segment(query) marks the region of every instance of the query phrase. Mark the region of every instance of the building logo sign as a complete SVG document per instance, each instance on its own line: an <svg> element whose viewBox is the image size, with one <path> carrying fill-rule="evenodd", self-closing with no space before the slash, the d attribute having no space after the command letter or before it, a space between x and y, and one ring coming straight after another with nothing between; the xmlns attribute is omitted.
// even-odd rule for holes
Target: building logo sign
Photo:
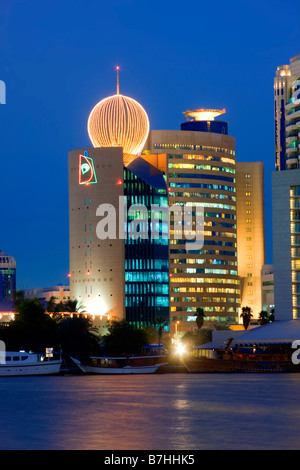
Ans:
<svg viewBox="0 0 300 470"><path fill-rule="evenodd" d="M84 155L79 155L79 184L82 185L86 185L93 184L97 183L97 179L93 160L92 158L88 156L88 152L84 150Z"/></svg>

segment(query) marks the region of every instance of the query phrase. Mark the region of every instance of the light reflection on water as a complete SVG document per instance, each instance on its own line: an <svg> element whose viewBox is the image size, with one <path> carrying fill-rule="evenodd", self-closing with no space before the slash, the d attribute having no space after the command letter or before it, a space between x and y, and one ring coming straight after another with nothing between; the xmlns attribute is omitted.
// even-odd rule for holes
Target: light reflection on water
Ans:
<svg viewBox="0 0 300 470"><path fill-rule="evenodd" d="M170 374L166 375L126 376L94 376L34 377L0 378L1 416L0 449L58 449L147 450L256 449L300 449L298 430L300 374L247 374L216 374Z"/></svg>

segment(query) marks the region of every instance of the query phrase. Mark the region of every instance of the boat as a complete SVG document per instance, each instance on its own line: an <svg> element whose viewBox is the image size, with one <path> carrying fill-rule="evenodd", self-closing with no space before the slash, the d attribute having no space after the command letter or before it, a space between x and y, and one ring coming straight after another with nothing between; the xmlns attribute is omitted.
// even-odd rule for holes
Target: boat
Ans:
<svg viewBox="0 0 300 470"><path fill-rule="evenodd" d="M167 364L165 355L162 351L161 345L151 345L149 346L145 346L141 355L127 355L125 354L117 356L91 356L87 361L82 362L74 358L71 358L85 374L152 374L158 371L159 368Z"/></svg>
<svg viewBox="0 0 300 470"><path fill-rule="evenodd" d="M59 374L62 362L60 353L45 353L41 354L33 353L28 353L24 351L15 352L5 351L5 360L3 354L3 359L0 364L0 377L25 376L52 375Z"/></svg>
<svg viewBox="0 0 300 470"><path fill-rule="evenodd" d="M292 353L289 349L275 350L266 350L262 348L250 347L237 348L232 348L205 350L205 349L194 351L193 355L185 360L184 364L188 372L196 373L207 372L233 372L246 373L253 372L257 373L262 372L300 372L300 366L293 363L292 358Z"/></svg>

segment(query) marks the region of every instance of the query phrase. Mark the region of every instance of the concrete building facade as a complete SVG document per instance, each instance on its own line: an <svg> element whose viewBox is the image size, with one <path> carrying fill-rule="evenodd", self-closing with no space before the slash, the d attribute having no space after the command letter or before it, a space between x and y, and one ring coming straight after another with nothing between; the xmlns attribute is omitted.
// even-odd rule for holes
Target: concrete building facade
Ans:
<svg viewBox="0 0 300 470"><path fill-rule="evenodd" d="M108 237L101 241L97 235L97 226L103 216L105 216L104 209L113 211L119 209L119 199L123 194L124 187L123 168L123 153L122 148L89 148L87 149L77 149L69 152L69 218L70 294L71 300L76 300L83 304L86 311L104 318L112 318L120 320L125 318L125 252L124 239ZM86 164L91 164L95 175L93 181L88 181L91 176L91 171L86 167L82 166ZM115 218L116 233L119 233L119 218ZM86 179L81 181L82 174L85 170ZM98 211L100 205L103 210Z"/></svg>

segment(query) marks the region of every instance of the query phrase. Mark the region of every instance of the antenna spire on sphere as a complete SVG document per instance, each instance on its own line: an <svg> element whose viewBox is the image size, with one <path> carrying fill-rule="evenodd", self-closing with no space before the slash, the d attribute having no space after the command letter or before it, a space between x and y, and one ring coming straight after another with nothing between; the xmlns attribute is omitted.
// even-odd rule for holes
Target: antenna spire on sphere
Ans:
<svg viewBox="0 0 300 470"><path fill-rule="evenodd" d="M116 66L117 76L117 95L119 95L119 71L120 67L118 66Z"/></svg>

